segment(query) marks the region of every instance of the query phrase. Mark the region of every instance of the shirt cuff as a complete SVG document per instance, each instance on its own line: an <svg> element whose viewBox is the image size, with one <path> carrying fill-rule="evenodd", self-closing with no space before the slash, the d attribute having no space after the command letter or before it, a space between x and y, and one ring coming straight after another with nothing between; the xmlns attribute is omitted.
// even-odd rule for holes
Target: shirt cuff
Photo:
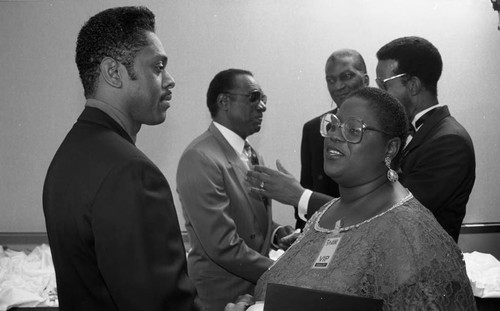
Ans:
<svg viewBox="0 0 500 311"><path fill-rule="evenodd" d="M312 196L312 191L306 188L300 198L298 205L298 214L301 219L305 221L307 221L306 217L305 216L307 213L307 209L309 202L311 194Z"/></svg>

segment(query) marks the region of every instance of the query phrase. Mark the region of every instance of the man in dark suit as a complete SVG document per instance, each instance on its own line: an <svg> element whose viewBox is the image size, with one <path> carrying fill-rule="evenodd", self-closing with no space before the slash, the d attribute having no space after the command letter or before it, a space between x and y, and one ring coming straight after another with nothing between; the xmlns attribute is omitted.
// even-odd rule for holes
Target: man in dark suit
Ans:
<svg viewBox="0 0 500 311"><path fill-rule="evenodd" d="M266 271L273 262L268 256L273 241L274 247L282 246L278 240L294 231L291 226L281 227L272 221L272 213L270 200L259 196L251 196L248 190L250 186L245 180L245 175L249 167L262 162L262 158L249 145L247 138L260 130L267 99L258 83L250 71L235 69L228 69L217 74L211 82L207 92L207 104L213 120L207 131L190 143L181 157L177 172L177 187L192 249L189 251L188 260L189 275L194 282L204 307L214 311L224 310L226 304L235 301L239 295L253 293L254 287L261 274Z"/></svg>
<svg viewBox="0 0 500 311"><path fill-rule="evenodd" d="M283 167L279 161L277 161L278 172L267 168L256 167L256 171L265 171L273 177L267 180L265 189L259 188L255 191L262 191L263 195L276 200L282 203L291 205L295 207L296 228L303 228L306 218L312 215L322 205L315 204L339 195L338 185L329 177L325 173L323 167L323 144L324 140L319 131L322 114L305 123L302 134L301 151L301 171L300 184ZM342 49L333 52L327 60L325 67L325 77L330 95L337 107L329 112L335 113L345 100L350 92L369 85L369 78L366 72L366 65L360 53L351 49ZM250 171L250 178L254 172Z"/></svg>
<svg viewBox="0 0 500 311"><path fill-rule="evenodd" d="M398 98L405 108L411 125L415 132L409 137L402 156L400 180L424 206L430 210L444 229L457 241L466 211L466 206L475 181L475 155L472 141L467 131L456 119L451 116L448 107L439 104L437 96L437 84L442 71L442 60L438 49L422 37L402 37L387 43L377 53L378 62L376 72L378 86Z"/></svg>
<svg viewBox="0 0 500 311"><path fill-rule="evenodd" d="M169 185L159 168L135 146L136 136L142 124L154 125L164 122L175 82L166 70L167 58L164 48L156 34L154 13L143 7L121 7L106 10L94 16L82 27L77 40L76 61L87 101L84 110L58 149L49 167L43 190L43 207L56 275L60 310L199 310L194 302L196 293L193 285L188 278L184 247Z"/></svg>

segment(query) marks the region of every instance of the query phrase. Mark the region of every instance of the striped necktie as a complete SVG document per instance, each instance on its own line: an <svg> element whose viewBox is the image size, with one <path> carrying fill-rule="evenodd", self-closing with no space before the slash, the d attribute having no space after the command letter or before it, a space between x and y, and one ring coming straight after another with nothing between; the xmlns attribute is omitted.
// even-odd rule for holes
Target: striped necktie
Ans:
<svg viewBox="0 0 500 311"><path fill-rule="evenodd" d="M249 161L249 164L254 165L259 165L259 160L257 155L255 151L246 140L245 142L244 149L244 153L247 157Z"/></svg>

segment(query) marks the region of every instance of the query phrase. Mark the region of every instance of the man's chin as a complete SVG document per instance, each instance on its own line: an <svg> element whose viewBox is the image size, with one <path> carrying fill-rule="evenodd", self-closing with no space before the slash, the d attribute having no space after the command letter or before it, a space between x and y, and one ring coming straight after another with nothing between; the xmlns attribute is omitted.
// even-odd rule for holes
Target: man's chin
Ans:
<svg viewBox="0 0 500 311"><path fill-rule="evenodd" d="M166 112L165 112L161 114L156 116L156 117L150 120L148 120L148 122L143 123L150 126L152 126L162 124L166 119Z"/></svg>
<svg viewBox="0 0 500 311"><path fill-rule="evenodd" d="M339 108L346 99L347 97L347 95L345 96L336 97L332 98L332 99L336 106Z"/></svg>

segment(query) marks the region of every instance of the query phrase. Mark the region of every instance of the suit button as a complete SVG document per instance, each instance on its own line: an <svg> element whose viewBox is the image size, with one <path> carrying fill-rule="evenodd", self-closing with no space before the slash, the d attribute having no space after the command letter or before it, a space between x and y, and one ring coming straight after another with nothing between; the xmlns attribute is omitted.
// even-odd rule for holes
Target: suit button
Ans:
<svg viewBox="0 0 500 311"><path fill-rule="evenodd" d="M251 234L250 237L251 239L255 239L255 234Z"/></svg>

